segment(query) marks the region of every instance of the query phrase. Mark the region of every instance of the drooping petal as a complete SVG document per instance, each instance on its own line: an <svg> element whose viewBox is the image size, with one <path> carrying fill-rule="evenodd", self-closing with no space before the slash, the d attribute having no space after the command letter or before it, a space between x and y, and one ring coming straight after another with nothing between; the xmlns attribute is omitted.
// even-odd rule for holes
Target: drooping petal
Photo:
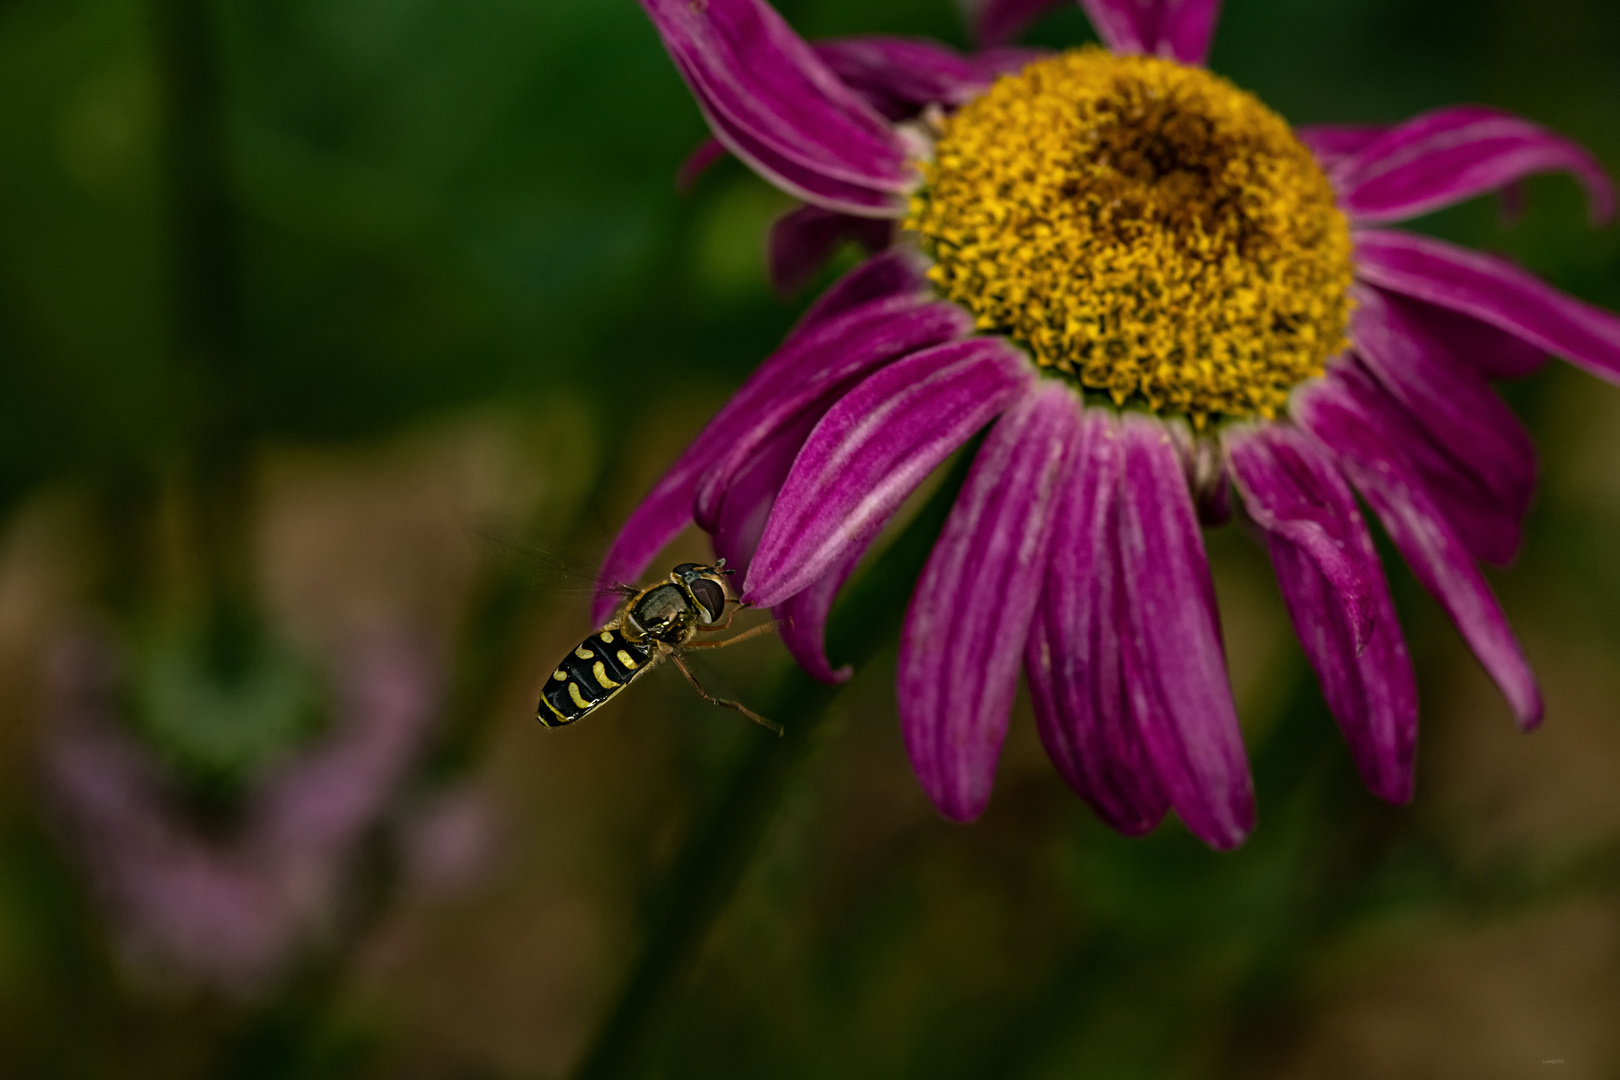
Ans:
<svg viewBox="0 0 1620 1080"><path fill-rule="evenodd" d="M726 116L713 113L701 97L697 102L700 112L719 141L760 175L779 189L801 200L855 215L890 218L903 217L905 210L905 196L828 176L822 171L781 155L769 144L760 142L755 135Z"/></svg>
<svg viewBox="0 0 1620 1080"><path fill-rule="evenodd" d="M1219 12L1220 0L1079 0L1098 35L1111 51L1118 53L1146 53L1169 58L1185 64L1202 65L1206 60Z"/></svg>
<svg viewBox="0 0 1620 1080"><path fill-rule="evenodd" d="M728 567L745 576L777 494L805 440L831 401L810 408L763 444L748 465L738 475L727 492L712 539L715 554L725 559Z"/></svg>
<svg viewBox="0 0 1620 1080"><path fill-rule="evenodd" d="M1478 374L1457 362L1449 343L1434 336L1424 313L1404 297L1360 286L1354 290L1356 305L1349 330L1356 354L1391 395L1414 414L1442 447L1478 470L1490 489L1508 501L1526 500L1535 486L1534 445L1516 415Z"/></svg>
<svg viewBox="0 0 1620 1080"><path fill-rule="evenodd" d="M1354 653L1360 654L1375 627L1371 585L1354 536L1360 518L1346 512L1346 505L1333 498L1323 474L1327 469L1308 444L1275 424L1256 429L1235 429L1226 433L1223 440L1250 517L1267 533L1287 541L1310 559L1317 574L1327 581L1341 612L1341 622L1350 628Z"/></svg>
<svg viewBox="0 0 1620 1080"><path fill-rule="evenodd" d="M1069 481L1060 492L1054 518L1044 595L1031 625L1024 659L1038 730L1049 757L1067 782L1108 825L1129 836L1153 830L1169 805L1153 771L1131 707L1120 648L1121 634L1130 633L1118 560L1116 518L1123 458L1116 423L1107 410L1088 410L1081 416Z"/></svg>
<svg viewBox="0 0 1620 1080"><path fill-rule="evenodd" d="M1049 50L1031 47L1008 46L981 49L971 57L988 84L1003 75L1018 75L1032 62L1051 55Z"/></svg>
<svg viewBox="0 0 1620 1080"><path fill-rule="evenodd" d="M1220 0L1159 0L1157 39L1152 51L1185 64L1203 65L1206 61L1219 14Z"/></svg>
<svg viewBox="0 0 1620 1080"><path fill-rule="evenodd" d="M764 0L640 0L718 138L769 179L802 198L853 213L898 215L904 208L900 195L916 183L905 142L878 114L841 82Z"/></svg>
<svg viewBox="0 0 1620 1080"><path fill-rule="evenodd" d="M1587 190L1593 220L1603 223L1613 216L1615 196L1612 184L1596 159L1576 143L1528 121L1497 110L1472 105L1433 110L1391 130L1363 148L1334 174L1343 207L1359 222L1380 223L1407 219L1505 186L1532 174L1551 171L1571 171Z"/></svg>
<svg viewBox="0 0 1620 1080"><path fill-rule="evenodd" d="M1295 134L1312 152L1326 171L1333 175L1362 150L1386 133L1390 128L1382 125L1345 125L1322 124L1300 126L1295 129Z"/></svg>
<svg viewBox="0 0 1620 1080"><path fill-rule="evenodd" d="M711 529L717 521L720 507L736 474L745 467L760 446L815 402L899 358L963 337L972 331L973 317L964 309L945 301L917 304L904 297L885 303L875 304L823 325L789 348L792 363L772 385L770 395L755 397L725 448L708 464L694 494L693 513L700 526Z"/></svg>
<svg viewBox="0 0 1620 1080"><path fill-rule="evenodd" d="M975 40L983 47L1003 46L1011 42L1039 17L1067 0L972 0L970 7L974 9L971 16L972 29Z"/></svg>
<svg viewBox="0 0 1620 1080"><path fill-rule="evenodd" d="M1179 456L1164 422L1129 413L1123 423L1124 470L1119 523L1120 554L1129 612L1130 633L1123 635L1127 677L1134 711L1157 774L1171 804L1193 832L1218 849L1236 847L1253 827L1253 790L1228 678L1207 560Z"/></svg>
<svg viewBox="0 0 1620 1080"><path fill-rule="evenodd" d="M846 86L891 120L905 120L916 116L926 105L935 104L954 109L982 93L995 76L974 58L928 40L875 35L844 37L817 42L813 47L817 55Z"/></svg>
<svg viewBox="0 0 1620 1080"><path fill-rule="evenodd" d="M1365 783L1379 797L1400 804L1411 799L1418 705L1415 677L1376 550L1350 490L1330 459L1316 444L1292 427L1270 425L1226 434L1235 474L1252 518L1265 530L1267 547L1295 630ZM1353 568L1360 595L1356 604L1346 603L1344 591L1321 556L1318 529Z"/></svg>
<svg viewBox="0 0 1620 1080"><path fill-rule="evenodd" d="M1080 0L1081 5L1098 36L1110 51L1121 54L1153 52L1157 41L1157 27L1162 0Z"/></svg>
<svg viewBox="0 0 1620 1080"><path fill-rule="evenodd" d="M656 555L692 522L692 498L703 469L723 448L717 417L689 446L631 513L605 555L599 573L602 580L635 584ZM592 618L599 623L605 622L620 599L615 594L597 598L593 605Z"/></svg>
<svg viewBox="0 0 1620 1080"><path fill-rule="evenodd" d="M808 674L822 682L839 683L849 680L854 670L847 664L834 670L826 653L825 635L828 619L837 594L865 553L872 537L851 546L839 563L830 568L812 584L778 604L774 610L783 623L779 631L783 643L793 657Z"/></svg>
<svg viewBox="0 0 1620 1080"><path fill-rule="evenodd" d="M1048 545L1056 497L1067 477L1079 409L1078 398L1065 384L1054 380L1040 383L1007 410L988 435L917 584L901 635L897 676L901 726L913 767L925 791L945 817L958 821L974 820L986 809L1016 690L1020 662L1046 571Z"/></svg>
<svg viewBox="0 0 1620 1080"><path fill-rule="evenodd" d="M1473 558L1501 565L1512 562L1522 541L1522 526L1530 496L1511 502L1494 493L1480 475L1477 467L1447 452L1423 423L1392 396L1367 369L1361 357L1342 357L1335 368L1342 389L1356 397L1362 407L1381 416L1394 454L1410 464L1431 499L1456 532L1464 546Z"/></svg>
<svg viewBox="0 0 1620 1080"><path fill-rule="evenodd" d="M1018 349L995 337L945 344L890 364L858 385L827 413L811 434L781 490L745 584L745 598L758 606L773 606L808 586L847 558L850 551L875 536L907 495L945 458L1023 393L1035 376L1034 367Z"/></svg>
<svg viewBox="0 0 1620 1080"><path fill-rule="evenodd" d="M822 294L803 315L785 340L784 345L790 344L813 328L866 304L905 294L921 297L931 291L926 274L928 262L919 252L905 247L895 247L875 255L847 273Z"/></svg>
<svg viewBox="0 0 1620 1080"><path fill-rule="evenodd" d="M699 143L676 170L676 188L680 193L689 193L706 171L727 154L726 146L711 135Z"/></svg>
<svg viewBox="0 0 1620 1080"><path fill-rule="evenodd" d="M1523 378L1544 366L1551 357L1547 351L1529 343L1510 333L1470 316L1404 295L1402 306L1408 320L1421 325L1429 341L1441 345L1455 363L1468 367L1487 379L1502 380ZM1379 290L1385 296L1398 295Z"/></svg>
<svg viewBox="0 0 1620 1080"><path fill-rule="evenodd" d="M1357 276L1382 288L1459 312L1509 332L1537 347L1560 356L1607 381L1620 383L1620 317L1566 295L1504 260L1427 237L1391 230L1359 230L1356 234Z"/></svg>
<svg viewBox="0 0 1620 1080"><path fill-rule="evenodd" d="M986 49L967 56L928 40L871 35L829 39L813 44L814 52L843 83L886 119L897 122L914 119L930 106L959 107L988 88L1000 75L1017 73L1034 60L1046 54L1043 50L1007 47ZM677 189L689 191L704 172L728 152L725 144L711 136L696 147L677 171Z"/></svg>
<svg viewBox="0 0 1620 1080"><path fill-rule="evenodd" d="M1535 489L1536 466L1533 442L1514 413L1479 376L1456 362L1443 342L1432 339L1421 319L1412 315L1404 298L1362 287L1356 291L1357 307L1352 317L1351 336L1361 361L1410 422L1415 434L1431 446L1439 471L1430 490L1455 496L1469 506L1483 505L1505 520L1515 541L1505 550L1495 544L1468 545L1476 556L1495 562L1509 562L1517 546L1518 525L1527 513Z"/></svg>
<svg viewBox="0 0 1620 1080"><path fill-rule="evenodd" d="M745 578L778 492L804 442L831 402L827 401L813 407L764 445L727 491L713 542L715 552ZM827 683L845 682L853 672L849 666L833 669L825 653L825 625L837 593L865 551L865 545L852 551L844 564L836 567L808 588L777 605L774 613L781 622L778 633L790 653L809 675Z"/></svg>
<svg viewBox="0 0 1620 1080"><path fill-rule="evenodd" d="M773 287L783 295L791 294L807 283L847 238L857 241L869 251L879 250L888 244L893 232L893 224L889 220L853 216L808 204L780 216L771 226L767 244L768 264Z"/></svg>
<svg viewBox="0 0 1620 1080"><path fill-rule="evenodd" d="M1438 599L1487 672L1499 686L1524 728L1536 726L1542 715L1542 701L1532 672L1498 603L1458 535L1405 458L1397 451L1397 437L1380 413L1365 407L1336 372L1297 393L1293 411L1305 428L1335 454L1344 471L1373 508L1419 580Z"/></svg>
<svg viewBox="0 0 1620 1080"><path fill-rule="evenodd" d="M913 256L894 251L874 258L843 277L804 317L778 352L764 362L699 434L629 516L604 558L600 573L605 580L635 583L661 549L692 522L694 500L701 477L749 428L767 404L806 378L807 358L827 360L826 345L858 328L912 309L926 302L915 290L922 278ZM616 598L608 594L593 606L593 618L602 622L611 614Z"/></svg>

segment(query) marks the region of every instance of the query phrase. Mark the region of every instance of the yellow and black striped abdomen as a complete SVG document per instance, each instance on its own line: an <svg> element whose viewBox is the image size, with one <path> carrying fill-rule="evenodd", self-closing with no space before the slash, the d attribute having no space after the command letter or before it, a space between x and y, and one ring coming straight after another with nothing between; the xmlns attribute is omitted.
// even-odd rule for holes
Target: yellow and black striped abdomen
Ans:
<svg viewBox="0 0 1620 1080"><path fill-rule="evenodd" d="M587 638L560 662L542 690L536 716L544 726L555 727L573 723L604 703L649 666L651 657L645 648L627 641L615 630L601 630Z"/></svg>

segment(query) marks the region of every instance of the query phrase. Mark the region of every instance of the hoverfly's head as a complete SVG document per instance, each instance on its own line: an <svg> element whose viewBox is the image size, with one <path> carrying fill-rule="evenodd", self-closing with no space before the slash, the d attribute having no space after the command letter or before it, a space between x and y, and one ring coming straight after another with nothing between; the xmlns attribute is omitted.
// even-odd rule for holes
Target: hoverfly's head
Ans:
<svg viewBox="0 0 1620 1080"><path fill-rule="evenodd" d="M721 559L714 565L683 563L676 566L672 573L689 590L700 606L699 617L704 624L714 623L723 616L727 604L738 602L738 597L729 579L736 571L725 568L725 560Z"/></svg>

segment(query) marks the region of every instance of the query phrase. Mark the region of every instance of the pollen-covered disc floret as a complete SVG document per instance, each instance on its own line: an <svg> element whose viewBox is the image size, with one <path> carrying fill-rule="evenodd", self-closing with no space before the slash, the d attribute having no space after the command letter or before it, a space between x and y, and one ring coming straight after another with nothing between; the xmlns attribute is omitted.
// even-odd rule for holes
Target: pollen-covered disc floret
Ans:
<svg viewBox="0 0 1620 1080"><path fill-rule="evenodd" d="M1283 120L1253 97L1209 72L1160 59L1085 48L1033 63L948 118L907 222L937 261L930 274L942 293L976 313L980 327L1026 342L1041 364L1072 374L1084 386L1204 422L1213 417L1274 417L1295 385L1323 372L1326 360L1344 347L1352 272L1350 233L1325 173Z"/></svg>

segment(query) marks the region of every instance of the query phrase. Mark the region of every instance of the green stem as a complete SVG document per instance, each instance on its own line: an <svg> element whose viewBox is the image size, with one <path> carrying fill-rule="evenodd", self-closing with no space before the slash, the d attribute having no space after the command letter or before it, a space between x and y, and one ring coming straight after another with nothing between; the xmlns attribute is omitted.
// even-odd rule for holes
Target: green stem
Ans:
<svg viewBox="0 0 1620 1080"><path fill-rule="evenodd" d="M174 345L191 394L187 484L193 543L206 589L211 653L222 675L238 668L251 648L257 607L251 553L252 493L250 391L243 355L243 264L240 221L231 174L215 28L207 0L150 0L153 39L165 113L165 182L171 246L170 265Z"/></svg>
<svg viewBox="0 0 1620 1080"><path fill-rule="evenodd" d="M600 1025L575 1074L576 1080L604 1080L635 1075L640 1069L648 1042L683 985L711 930L734 895L772 825L791 779L820 742L813 736L842 687L817 682L795 667L784 675L765 714L787 726L787 736L778 740L762 733L738 762L721 796L692 829L669 874L641 952L619 996ZM959 459L947 479L903 533L845 593L830 622L828 636L833 657L862 665L897 634L908 597L959 491L972 457L971 447Z"/></svg>

